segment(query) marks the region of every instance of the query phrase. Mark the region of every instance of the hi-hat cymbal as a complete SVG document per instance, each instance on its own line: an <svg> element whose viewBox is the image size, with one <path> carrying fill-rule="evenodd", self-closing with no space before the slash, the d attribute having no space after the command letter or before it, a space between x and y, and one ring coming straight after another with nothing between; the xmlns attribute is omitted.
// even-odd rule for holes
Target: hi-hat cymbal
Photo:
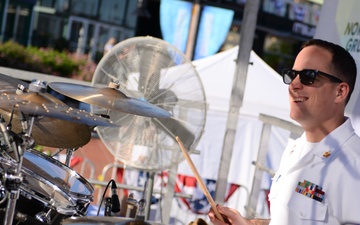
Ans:
<svg viewBox="0 0 360 225"><path fill-rule="evenodd" d="M1 103L0 108L8 111L17 110L19 111L35 117L42 116L64 120L72 122L86 124L90 126L114 126L112 122L108 119L88 112L70 107L64 104L53 103L50 101L43 104L41 100L37 102L30 100L23 99L25 95L21 94L1 94L0 99Z"/></svg>
<svg viewBox="0 0 360 225"><path fill-rule="evenodd" d="M83 124L46 117L35 117L31 135L37 145L39 145L57 148L77 148L83 146L89 142L91 138L91 131L88 125ZM11 129L14 133L18 133L22 132L22 127L20 118L17 113L14 113L12 118L11 125ZM0 113L4 118L6 122L10 122L11 113L7 111L0 109Z"/></svg>
<svg viewBox="0 0 360 225"><path fill-rule="evenodd" d="M69 97L85 103L119 111L132 114L149 117L163 118L167 118L172 117L170 113L164 109L154 105L148 102L128 97L120 91L114 88L104 87L106 88L100 88L76 84L65 83L61 82L53 82L48 84L49 87L58 92Z"/></svg>

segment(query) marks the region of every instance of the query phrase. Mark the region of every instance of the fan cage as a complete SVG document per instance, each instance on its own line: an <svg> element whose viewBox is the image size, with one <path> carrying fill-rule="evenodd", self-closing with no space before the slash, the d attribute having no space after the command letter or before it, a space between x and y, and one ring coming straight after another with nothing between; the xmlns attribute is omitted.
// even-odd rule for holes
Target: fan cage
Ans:
<svg viewBox="0 0 360 225"><path fill-rule="evenodd" d="M181 150L175 139L177 135L189 152L195 149L203 133L206 117L206 98L201 80L194 66L179 50L163 40L151 37L135 37L119 43L112 48L100 61L96 69L92 82L92 86L99 87L107 87L111 81L119 85L118 90L130 97L146 101L167 110L172 114L171 118L153 118L124 113L116 110L109 110L91 105L92 112L109 115L111 120L119 127L97 127L97 133L109 151L114 155L115 159L130 167L148 171L158 171L170 168L184 160Z"/></svg>

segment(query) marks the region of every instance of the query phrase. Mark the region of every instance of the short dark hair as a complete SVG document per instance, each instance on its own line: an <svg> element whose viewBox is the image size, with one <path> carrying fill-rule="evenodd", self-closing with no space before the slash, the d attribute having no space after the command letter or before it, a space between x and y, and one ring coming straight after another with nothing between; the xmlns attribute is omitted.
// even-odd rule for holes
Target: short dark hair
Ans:
<svg viewBox="0 0 360 225"><path fill-rule="evenodd" d="M310 46L317 46L322 48L328 51L332 54L332 69L336 74L339 78L348 84L350 88L346 103L349 101L355 85L356 81L357 71L357 67L354 59L349 52L339 45L324 40L318 39L312 39L307 41L302 44L301 49Z"/></svg>

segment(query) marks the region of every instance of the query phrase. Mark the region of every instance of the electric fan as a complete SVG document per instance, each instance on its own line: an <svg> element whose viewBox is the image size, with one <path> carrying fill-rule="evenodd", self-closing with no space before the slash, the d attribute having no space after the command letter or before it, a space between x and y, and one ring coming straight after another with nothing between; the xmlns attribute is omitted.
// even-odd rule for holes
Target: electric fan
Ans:
<svg viewBox="0 0 360 225"><path fill-rule="evenodd" d="M172 114L170 118L159 118L135 115L91 105L92 113L108 114L112 121L119 127L97 127L97 132L100 138L110 152L114 155L115 159L131 167L146 171L157 171L167 169L185 159L175 138L178 136L189 152L193 151L203 132L206 116L206 100L201 80L194 66L179 50L163 40L148 36L131 38L116 44L100 61L95 71L92 83L93 87L102 87L116 83L119 91L130 97L148 102L164 109Z"/></svg>

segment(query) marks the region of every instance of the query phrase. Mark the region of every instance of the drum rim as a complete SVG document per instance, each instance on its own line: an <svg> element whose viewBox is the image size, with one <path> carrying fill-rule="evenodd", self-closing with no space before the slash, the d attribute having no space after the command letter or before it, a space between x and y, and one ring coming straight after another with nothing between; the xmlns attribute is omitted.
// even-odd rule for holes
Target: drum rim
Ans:
<svg viewBox="0 0 360 225"><path fill-rule="evenodd" d="M49 161L57 166L61 167L59 168L64 168L68 171L70 171L72 176L81 181L82 184L89 190L90 194L88 195L75 192L70 190L71 189L67 190L60 188L60 189L65 192L69 192L71 197L88 197L88 199L92 199L92 196L94 192L94 187L82 176L74 170L66 165L57 160L52 157L45 154L39 151L31 149L29 149L24 152L29 152L39 156L44 159Z"/></svg>

